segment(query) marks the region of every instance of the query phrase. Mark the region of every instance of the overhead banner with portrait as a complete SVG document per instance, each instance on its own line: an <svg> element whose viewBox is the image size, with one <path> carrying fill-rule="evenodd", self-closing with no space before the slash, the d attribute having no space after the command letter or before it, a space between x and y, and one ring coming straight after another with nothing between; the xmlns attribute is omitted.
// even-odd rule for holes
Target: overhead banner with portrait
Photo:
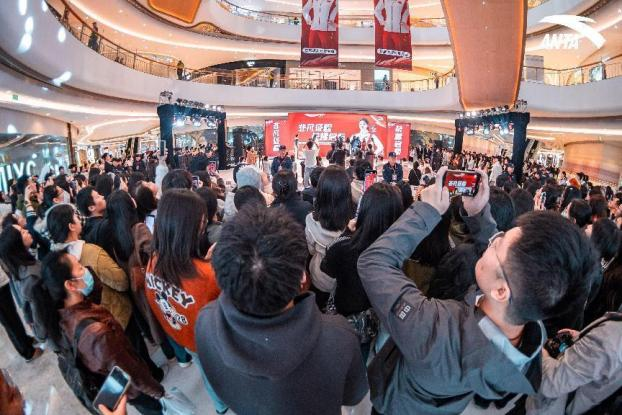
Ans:
<svg viewBox="0 0 622 415"><path fill-rule="evenodd" d="M358 150L371 151L377 155L386 157L389 151L387 145L388 133L388 124L386 115L368 114L324 113L288 113L289 135L297 137L300 148L311 139L320 147L320 155L324 157L331 148L332 143L344 142L344 148L354 153Z"/></svg>
<svg viewBox="0 0 622 415"><path fill-rule="evenodd" d="M412 51L410 25L410 18L408 0L374 0L375 42L375 65L381 67L409 70L412 70Z"/></svg>
<svg viewBox="0 0 622 415"><path fill-rule="evenodd" d="M302 0L302 15L301 50L300 67L313 67L338 68L338 0Z"/></svg>

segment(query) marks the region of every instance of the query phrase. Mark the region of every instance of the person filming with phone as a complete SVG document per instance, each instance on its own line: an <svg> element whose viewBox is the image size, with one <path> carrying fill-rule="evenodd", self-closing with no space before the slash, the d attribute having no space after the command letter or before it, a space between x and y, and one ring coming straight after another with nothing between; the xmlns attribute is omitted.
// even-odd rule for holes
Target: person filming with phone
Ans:
<svg viewBox="0 0 622 415"><path fill-rule="evenodd" d="M509 400L513 394L535 394L539 387L541 375L541 351L547 336L542 320L556 316L571 306L586 302L588 275L598 271L590 242L576 226L554 212L533 212L522 215L517 222L517 226L504 233L497 233L488 202L490 192L487 174L479 169L479 188L473 197L462 196L463 206L462 217L475 241L490 243L474 268L476 284L463 302L427 298L402 270L403 263L441 220L450 205L450 195L444 179L447 167L439 169L436 183L422 190L421 201L415 201L398 220L363 253L358 262L358 273L371 304L390 337L371 364L369 376L372 402L377 413L404 414L461 413L475 397L482 407L493 401Z"/></svg>

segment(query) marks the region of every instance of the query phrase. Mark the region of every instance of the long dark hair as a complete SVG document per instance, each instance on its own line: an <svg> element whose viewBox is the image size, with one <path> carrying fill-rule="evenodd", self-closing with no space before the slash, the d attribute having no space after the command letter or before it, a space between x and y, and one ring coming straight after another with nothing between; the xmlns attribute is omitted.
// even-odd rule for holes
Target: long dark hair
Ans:
<svg viewBox="0 0 622 415"><path fill-rule="evenodd" d="M181 279L196 277L197 271L192 259L200 259L200 238L204 227L206 212L205 204L198 195L188 189L170 189L164 192L159 204L154 230L153 244L154 252L157 256L157 261L154 271L161 278L177 287L181 286Z"/></svg>
<svg viewBox="0 0 622 415"><path fill-rule="evenodd" d="M36 260L25 246L22 239L21 232L12 225L5 227L0 234L0 259L5 265L8 268L11 278L17 278L20 266L34 265Z"/></svg>
<svg viewBox="0 0 622 415"><path fill-rule="evenodd" d="M293 172L289 170L281 170L273 177L272 184L272 189L274 193L275 197L275 202L279 203L283 203L291 199L296 196L297 188L297 183L296 178Z"/></svg>
<svg viewBox="0 0 622 415"><path fill-rule="evenodd" d="M331 165L326 168L320 177L317 188L317 192L314 204L314 209L313 216L314 220L319 221L322 228L331 231L343 231L351 218L354 210L349 177L343 168L335 165Z"/></svg>
<svg viewBox="0 0 622 415"><path fill-rule="evenodd" d="M138 217L139 221L143 222L148 214L157 209L158 201L155 194L153 193L151 189L146 186L140 185L137 189L135 194L135 198Z"/></svg>
<svg viewBox="0 0 622 415"><path fill-rule="evenodd" d="M110 236L113 238L112 244L116 257L123 261L127 261L132 254L134 247L134 241L131 229L139 220L136 208L130 195L124 191L118 190L111 193L108 198L106 210L109 223Z"/></svg>
<svg viewBox="0 0 622 415"><path fill-rule="evenodd" d="M393 186L383 183L376 183L366 190L361 199L356 228L351 240L353 248L359 253L363 252L399 218L404 211L402 199L400 192Z"/></svg>
<svg viewBox="0 0 622 415"><path fill-rule="evenodd" d="M43 260L42 267L41 279L33 288L33 301L39 309L47 311L41 314L41 319L40 323L44 326L48 339L52 342L53 348L57 350L61 347L71 346L64 343L60 324L60 317L58 310L64 308L64 301L67 295L65 287L65 282L72 279L72 266L66 249L63 250L50 252Z"/></svg>
<svg viewBox="0 0 622 415"><path fill-rule="evenodd" d="M196 190L197 195L202 199L206 206L207 212L207 225L214 223L214 217L218 209L218 201L216 193L212 189L208 187L202 187Z"/></svg>

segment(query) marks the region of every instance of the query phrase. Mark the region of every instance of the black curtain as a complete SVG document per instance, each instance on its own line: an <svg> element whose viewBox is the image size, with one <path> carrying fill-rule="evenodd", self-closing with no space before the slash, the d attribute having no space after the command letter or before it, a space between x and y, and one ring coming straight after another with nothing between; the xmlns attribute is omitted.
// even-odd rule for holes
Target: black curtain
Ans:
<svg viewBox="0 0 622 415"><path fill-rule="evenodd" d="M461 120L455 120L455 127L454 146L454 150L453 148L454 153L461 153L463 145L464 129L464 127L460 121Z"/></svg>
<svg viewBox="0 0 622 415"><path fill-rule="evenodd" d="M166 147L168 154L167 164L171 163L174 152L173 133L174 111L174 105L168 104L158 106L157 111L158 115L160 119L160 140L165 142Z"/></svg>

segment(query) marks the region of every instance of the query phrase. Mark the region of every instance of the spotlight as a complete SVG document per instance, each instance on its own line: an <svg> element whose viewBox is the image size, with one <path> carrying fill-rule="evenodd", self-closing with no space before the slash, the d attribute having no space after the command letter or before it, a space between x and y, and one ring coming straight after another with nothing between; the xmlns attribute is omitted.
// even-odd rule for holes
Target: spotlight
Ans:
<svg viewBox="0 0 622 415"><path fill-rule="evenodd" d="M507 127L503 127L501 131L501 134L506 135L510 132L509 131Z"/></svg>
<svg viewBox="0 0 622 415"><path fill-rule="evenodd" d="M489 126L485 125L487 126L484 126L483 130L483 134L485 135L489 135L490 134L490 130Z"/></svg>
<svg viewBox="0 0 622 415"><path fill-rule="evenodd" d="M197 118L193 120L193 126L196 127L200 127L201 125L201 119L199 118Z"/></svg>
<svg viewBox="0 0 622 415"><path fill-rule="evenodd" d="M182 127L184 126L184 122L183 118L177 118L174 123L175 126L178 127Z"/></svg>
<svg viewBox="0 0 622 415"><path fill-rule="evenodd" d="M460 112L459 114L459 118L462 119L464 118L464 113Z"/></svg>

